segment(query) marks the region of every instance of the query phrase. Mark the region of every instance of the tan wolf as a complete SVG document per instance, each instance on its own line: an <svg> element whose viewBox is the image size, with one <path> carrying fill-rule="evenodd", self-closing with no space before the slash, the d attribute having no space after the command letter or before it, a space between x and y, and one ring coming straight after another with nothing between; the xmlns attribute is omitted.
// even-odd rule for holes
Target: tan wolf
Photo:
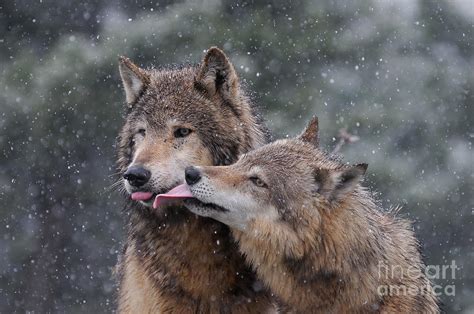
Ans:
<svg viewBox="0 0 474 314"><path fill-rule="evenodd" d="M146 70L138 67L126 58L121 58L119 68L125 91L127 106L126 120L119 137L118 150L118 168L123 177L124 192L129 200L126 211L128 236L117 269L119 280L119 311L123 313L156 313L160 312L187 313L259 313L274 309L274 301L270 295L255 278L255 273L246 265L226 225L209 218L194 215L177 202L158 206L155 200L157 195L169 191L184 181L184 169L191 165L226 165L235 162L239 155L262 145L267 139L267 133L259 117L242 90L234 67L222 51L217 48L210 48L199 66L184 66L179 68Z"/></svg>
<svg viewBox="0 0 474 314"><path fill-rule="evenodd" d="M197 214L215 219L229 225L249 263L253 265L260 279L295 312L306 313L366 313L371 312L394 313L438 313L437 300L426 276L417 243L408 221L396 218L392 213L382 211L367 191L359 183L367 168L367 163L350 166L330 157L314 146L318 141L318 122L315 117L299 138L276 141L244 155L234 165L215 167L190 167L186 169L186 183L179 188L181 198L189 198L185 203L190 210Z"/></svg>

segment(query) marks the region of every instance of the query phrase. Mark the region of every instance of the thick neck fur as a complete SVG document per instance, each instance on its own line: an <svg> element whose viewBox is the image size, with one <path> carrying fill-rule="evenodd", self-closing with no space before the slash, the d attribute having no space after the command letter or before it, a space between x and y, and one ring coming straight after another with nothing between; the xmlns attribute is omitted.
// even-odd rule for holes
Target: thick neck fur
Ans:
<svg viewBox="0 0 474 314"><path fill-rule="evenodd" d="M348 198L336 206L325 204L312 204L324 209L319 210L319 215L312 215L302 212L295 225L284 221L269 224L262 221L255 221L245 233L234 230L234 234L249 263L254 265L258 275L272 291L297 312L354 313L378 312L383 310L412 311L416 310L437 309L434 297L430 294L425 302L420 302L416 297L393 304L392 300L378 295L377 288L382 285L389 285L404 280L399 277L380 275L380 264L389 269L396 266L406 271L410 266L421 270L422 265L417 243L407 223L380 212L366 191L360 188ZM405 285L418 287L429 285L425 276L415 280L405 280ZM308 212L316 211L315 207Z"/></svg>

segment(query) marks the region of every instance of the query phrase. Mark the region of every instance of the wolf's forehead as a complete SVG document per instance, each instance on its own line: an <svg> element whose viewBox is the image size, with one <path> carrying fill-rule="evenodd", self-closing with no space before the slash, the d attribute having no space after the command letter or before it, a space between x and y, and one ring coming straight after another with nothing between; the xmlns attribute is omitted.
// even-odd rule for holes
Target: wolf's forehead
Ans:
<svg viewBox="0 0 474 314"><path fill-rule="evenodd" d="M207 122L213 114L212 111L208 110L208 106L203 105L204 100L190 95L180 95L176 94L171 96L154 95L154 97L147 97L134 112L134 118L138 120L146 121L148 124L157 126L180 122L193 124L200 121Z"/></svg>
<svg viewBox="0 0 474 314"><path fill-rule="evenodd" d="M151 79L150 88L161 94L166 95L175 95L181 93L192 92L194 88L195 68L181 68L183 69L161 70L156 70L152 72Z"/></svg>
<svg viewBox="0 0 474 314"><path fill-rule="evenodd" d="M270 172L287 173L290 175L296 170L304 171L315 167L329 169L335 169L345 166L338 160L331 159L329 155L323 151L297 141L291 140L280 140L253 151L243 157L243 163L250 167L257 166Z"/></svg>
<svg viewBox="0 0 474 314"><path fill-rule="evenodd" d="M243 156L242 158L235 166L241 169L259 174L260 173L264 173L268 176L272 176L274 174L278 174L288 170L288 166L289 166L296 161L294 160L291 161L282 154L269 154L264 151L260 151L252 152Z"/></svg>
<svg viewBox="0 0 474 314"><path fill-rule="evenodd" d="M262 166L273 165L288 165L301 162L301 161L309 158L312 154L312 152L305 149L300 149L291 145L284 140L280 140L264 146L249 153L244 156L244 162L249 164L253 164Z"/></svg>
<svg viewBox="0 0 474 314"><path fill-rule="evenodd" d="M206 126L208 127L214 125L216 119L209 110L201 110L198 105L192 102L174 103L170 103L165 101L155 100L150 100L147 104L142 104L130 114L128 120L133 125L145 125L156 129L165 128L172 126L185 126L199 128Z"/></svg>
<svg viewBox="0 0 474 314"><path fill-rule="evenodd" d="M193 80L197 70L197 66L185 65L177 66L168 68L164 68L151 70L152 79L156 81L164 81L168 80L172 81L181 80Z"/></svg>

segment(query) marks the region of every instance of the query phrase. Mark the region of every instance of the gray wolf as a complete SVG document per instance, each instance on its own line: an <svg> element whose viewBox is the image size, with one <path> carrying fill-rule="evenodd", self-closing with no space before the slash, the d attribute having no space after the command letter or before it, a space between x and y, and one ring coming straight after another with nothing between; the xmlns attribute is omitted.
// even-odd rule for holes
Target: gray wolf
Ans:
<svg viewBox="0 0 474 314"><path fill-rule="evenodd" d="M367 164L347 165L329 156L317 147L319 125L316 117L298 138L279 140L243 155L234 165L214 167L190 167L185 170L186 183L181 189L181 198L187 198L185 204L192 212L205 217L211 217L230 226L241 250L264 283L294 311L302 313L365 313L369 312L402 313L439 312L437 302L429 281L425 275L417 241L408 221L398 218L392 213L382 211L366 189L359 182L366 172Z"/></svg>
<svg viewBox="0 0 474 314"><path fill-rule="evenodd" d="M254 272L246 265L226 225L209 218L197 216L184 208L179 202L159 206L154 202L158 194L167 192L184 181L184 169L193 164L205 166L230 164L236 161L238 156L267 142L268 133L255 109L241 88L237 74L232 64L222 51L215 47L209 49L199 65L167 69L142 69L126 58L120 58L119 68L126 95L126 119L118 140L118 168L123 177L124 192L129 202L126 209L127 225L127 240L117 268L119 280L119 312L126 313L176 312L181 313L259 313L274 309L274 299L256 281Z"/></svg>

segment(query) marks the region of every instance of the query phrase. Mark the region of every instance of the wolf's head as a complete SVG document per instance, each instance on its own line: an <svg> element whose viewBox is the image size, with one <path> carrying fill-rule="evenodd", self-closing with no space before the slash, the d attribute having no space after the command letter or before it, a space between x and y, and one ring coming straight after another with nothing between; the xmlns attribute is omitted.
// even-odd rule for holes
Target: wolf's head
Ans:
<svg viewBox="0 0 474 314"><path fill-rule="evenodd" d="M250 223L257 221L263 223L288 222L295 228L309 219L318 221L321 215L349 199L367 168L366 164L349 166L331 159L323 152L317 148L318 138L318 121L315 117L304 132L298 138L277 141L245 154L234 165L215 167L191 167L186 170L186 180L193 198L186 201L186 206L196 214L213 218L240 230L245 230Z"/></svg>
<svg viewBox="0 0 474 314"><path fill-rule="evenodd" d="M184 169L192 164L204 166L232 164L237 156L263 144L265 140L265 134L247 99L240 88L238 78L233 66L224 53L217 48L210 48L199 66L165 70L144 70L135 65L128 58L120 58L119 68L125 91L127 106L127 118L119 138L119 170L123 174L125 190L130 194L132 199L150 207L156 195L168 191L184 181Z"/></svg>

